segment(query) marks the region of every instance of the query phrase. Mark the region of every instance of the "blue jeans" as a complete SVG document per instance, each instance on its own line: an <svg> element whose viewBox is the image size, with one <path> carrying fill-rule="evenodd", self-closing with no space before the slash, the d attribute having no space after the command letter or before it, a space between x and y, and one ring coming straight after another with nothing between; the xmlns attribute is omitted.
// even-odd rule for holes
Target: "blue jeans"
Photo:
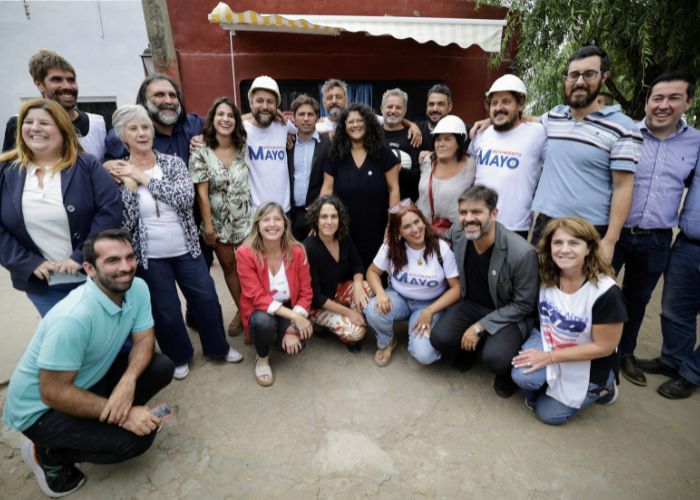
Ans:
<svg viewBox="0 0 700 500"><path fill-rule="evenodd" d="M368 323L374 329L377 339L377 345L380 350L387 347L394 336L393 327L393 322L408 319L408 332L409 336L408 351L419 363L426 365L430 364L440 359L442 355L431 345L429 337L425 335L419 337L415 335L413 329L422 310L435 300L417 300L404 298L391 288L387 288L386 292L392 303L392 310L385 315L375 309L376 297L371 298L364 312ZM441 313L437 313L432 317L431 330L437 321Z"/></svg>
<svg viewBox="0 0 700 500"><path fill-rule="evenodd" d="M622 355L630 355L634 354L640 328L643 321L647 305L669 258L672 235L671 229L645 234L632 234L629 229L623 229L616 245L613 260L613 268L618 274L624 263L625 270L622 289L628 313L628 321L624 324L622 336L619 347Z"/></svg>
<svg viewBox="0 0 700 500"><path fill-rule="evenodd" d="M144 279L148 285L151 296L151 303L155 326L155 335L162 352L178 366L188 363L193 355L193 350L183 318L176 285L180 288L197 325L204 355L213 358L224 358L229 350L224 331L222 311L219 303L214 284L202 255L194 259L188 253L177 257L148 260L148 269L138 267L138 275Z"/></svg>
<svg viewBox="0 0 700 500"><path fill-rule="evenodd" d="M49 286L46 292L41 293L33 292L26 292L27 296L36 308L42 318L47 314L50 309L64 298L74 289L83 284L84 283L63 283L65 284L60 284Z"/></svg>
<svg viewBox="0 0 700 500"><path fill-rule="evenodd" d="M662 297L661 325L663 340L661 361L671 367L679 370L680 375L696 385L700 384L700 347L695 349L697 325L697 316L700 312L700 244L690 241L681 234L676 239L664 277L664 285Z"/></svg>
<svg viewBox="0 0 700 500"><path fill-rule="evenodd" d="M529 404L533 407L536 415L541 422L551 425L561 425L566 423L579 412L599 400L607 396L610 392L603 389L611 388L615 381L614 371L609 374L607 387L602 387L597 384L589 384L587 394L580 408L574 408L567 406L546 394L546 367L527 374L523 373L529 368L513 368L511 374L513 380L524 392ZM525 350L531 348L544 351L540 333L537 329L533 329L530 336L520 349Z"/></svg>

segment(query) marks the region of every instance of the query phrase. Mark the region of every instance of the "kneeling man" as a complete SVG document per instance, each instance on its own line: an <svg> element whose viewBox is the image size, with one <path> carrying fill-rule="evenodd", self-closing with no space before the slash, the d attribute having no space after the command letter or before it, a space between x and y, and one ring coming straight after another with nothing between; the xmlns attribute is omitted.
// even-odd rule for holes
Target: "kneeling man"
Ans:
<svg viewBox="0 0 700 500"><path fill-rule="evenodd" d="M455 365L463 371L471 367L477 350L481 350L484 364L495 376L494 389L500 397L510 397L517 388L510 376L511 360L518 352L534 324L539 288L537 252L526 240L497 222L498 193L482 185L473 185L459 196L459 225L455 223L445 235L451 241L459 271L462 300L448 309L437 322L430 336L432 345L446 356L456 357Z"/></svg>
<svg viewBox="0 0 700 500"><path fill-rule="evenodd" d="M29 437L22 449L23 458L33 471L43 492L51 497L64 496L79 488L85 480L83 473L73 465L78 462L112 464L140 455L152 445L160 421L144 404L171 381L174 367L168 357L154 353L154 335L149 292L145 282L135 276L136 260L128 231L113 229L89 237L84 244L84 269L90 279L54 307L41 322L11 379L3 416L5 423ZM122 346L130 335L132 343L130 353L122 352Z"/></svg>

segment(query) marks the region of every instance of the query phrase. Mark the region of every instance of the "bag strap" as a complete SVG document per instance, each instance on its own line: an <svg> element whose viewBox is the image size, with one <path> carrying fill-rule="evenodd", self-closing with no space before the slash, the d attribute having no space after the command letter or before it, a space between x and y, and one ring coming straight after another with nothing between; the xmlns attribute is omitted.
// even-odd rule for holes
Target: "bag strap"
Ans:
<svg viewBox="0 0 700 500"><path fill-rule="evenodd" d="M429 191L428 189L430 207L431 211L431 218L434 222L435 218L436 220L435 213L433 195L433 173L436 165L432 165L431 168L429 179Z"/></svg>

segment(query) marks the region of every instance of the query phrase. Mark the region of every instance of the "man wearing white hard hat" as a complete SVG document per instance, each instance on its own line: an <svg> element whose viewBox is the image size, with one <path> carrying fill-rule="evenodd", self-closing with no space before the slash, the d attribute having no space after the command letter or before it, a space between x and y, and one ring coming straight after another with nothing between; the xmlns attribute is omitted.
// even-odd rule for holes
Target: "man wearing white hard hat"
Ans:
<svg viewBox="0 0 700 500"><path fill-rule="evenodd" d="M249 183L253 208L255 209L264 202L273 201L277 203L287 212L291 211L290 182L287 159L287 134L296 134L296 128L290 123L280 123L277 119L277 110L281 100L281 95L276 81L270 77L262 75L255 79L248 93L252 116L243 122L247 135L247 159L249 167Z"/></svg>
<svg viewBox="0 0 700 500"><path fill-rule="evenodd" d="M470 145L468 165L476 171L475 183L492 188L498 193L499 221L507 228L526 238L532 222L531 207L534 194L542 169L547 139L545 129L540 123L523 121L522 116L527 94L525 86L521 79L514 75L508 74L497 79L486 94L486 105L492 124L483 132L478 135Z"/></svg>

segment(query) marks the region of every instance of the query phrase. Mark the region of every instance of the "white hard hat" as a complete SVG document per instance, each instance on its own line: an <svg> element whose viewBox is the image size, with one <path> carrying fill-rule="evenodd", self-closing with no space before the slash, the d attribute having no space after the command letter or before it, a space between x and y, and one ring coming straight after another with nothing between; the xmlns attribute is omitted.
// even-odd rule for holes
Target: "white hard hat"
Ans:
<svg viewBox="0 0 700 500"><path fill-rule="evenodd" d="M511 74L506 74L495 80L486 94L487 98L490 94L501 91L509 91L518 93L526 96L527 94L524 82L516 76Z"/></svg>
<svg viewBox="0 0 700 500"><path fill-rule="evenodd" d="M257 77L253 82L248 93L249 100L251 100L253 94L255 90L260 89L266 90L271 92L276 95L278 106L281 102L281 95L276 81L272 78L266 75L262 75Z"/></svg>
<svg viewBox="0 0 700 500"><path fill-rule="evenodd" d="M446 115L438 122L431 132L433 135L445 133L449 133L458 134L466 136L467 132L465 124L457 115Z"/></svg>

